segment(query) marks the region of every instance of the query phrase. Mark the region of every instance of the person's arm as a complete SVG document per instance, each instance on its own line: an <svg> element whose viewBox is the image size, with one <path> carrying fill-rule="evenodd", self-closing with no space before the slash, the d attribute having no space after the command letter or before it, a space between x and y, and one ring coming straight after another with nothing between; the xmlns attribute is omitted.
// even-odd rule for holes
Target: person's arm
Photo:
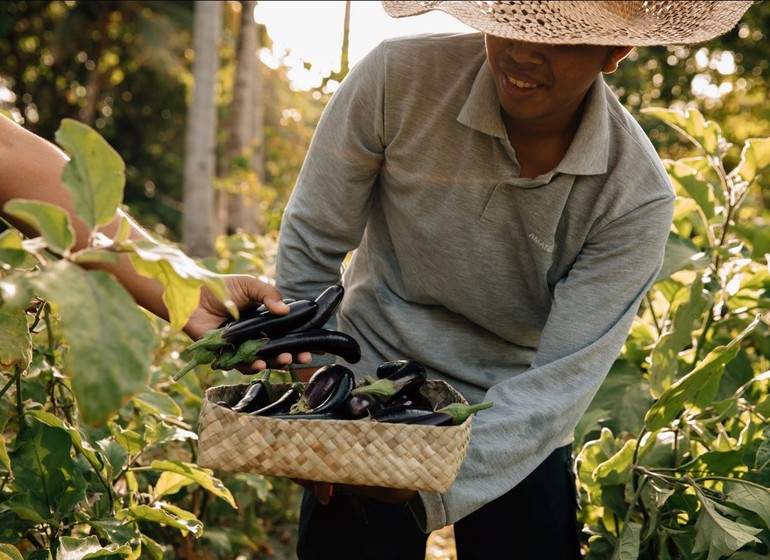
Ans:
<svg viewBox="0 0 770 560"><path fill-rule="evenodd" d="M574 428L592 400L621 349L643 297L655 280L661 265L670 226L674 195L652 201L612 221L588 241L569 273L556 285L551 311L541 337L538 351L530 370L493 386L483 400L493 403L493 407L475 416L468 452L454 483L445 494L422 492L410 504L422 528L427 532L453 523L505 493L527 476L554 450L571 440Z"/></svg>
<svg viewBox="0 0 770 560"><path fill-rule="evenodd" d="M17 198L30 199L53 204L62 208L70 215L76 236L75 250L86 247L90 233L86 225L75 218L73 200L61 181L61 174L68 160L67 155L52 143L34 134L5 117L0 117L0 212L7 201ZM168 311L162 299L163 288L160 282L139 274L133 267L128 257L123 254L117 264L103 263L89 265L112 273L141 307L168 321ZM270 311L281 315L289 311L278 289L249 275L223 275L223 281L233 302L240 307L256 301L265 304ZM219 326L229 315L224 304L205 288L201 294L200 306L192 315L184 330L193 339L197 339L208 330ZM120 210L119 215L101 231L110 238L115 234L121 217L128 219L131 226L130 238L154 241L143 228ZM2 217L26 235L33 237L38 233L27 224L3 213ZM279 357L276 363L284 364L291 361L291 356L286 354ZM263 361L257 361L251 369L267 367ZM297 361L308 361L309 354L297 355Z"/></svg>
<svg viewBox="0 0 770 560"><path fill-rule="evenodd" d="M361 241L369 216L372 193L383 158L384 143L382 63L380 49L375 49L351 71L328 103L316 129L305 160L282 219L276 265L276 285L287 297L313 299L330 285L340 282L342 264L348 253L356 249ZM309 368L297 372L306 379L314 369L333 360L332 356L316 356ZM333 317L328 324L328 328L336 328L336 321Z"/></svg>

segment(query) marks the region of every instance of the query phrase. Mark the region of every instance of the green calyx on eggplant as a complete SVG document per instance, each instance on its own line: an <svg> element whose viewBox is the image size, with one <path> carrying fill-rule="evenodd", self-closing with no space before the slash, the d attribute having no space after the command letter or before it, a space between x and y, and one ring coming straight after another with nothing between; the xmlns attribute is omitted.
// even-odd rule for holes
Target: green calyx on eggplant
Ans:
<svg viewBox="0 0 770 560"><path fill-rule="evenodd" d="M425 411L409 408L393 407L382 411L372 416L373 420L382 422L399 423L415 425L444 426L461 424L478 411L492 407L494 403L486 402L473 405L458 403L453 403L434 411Z"/></svg>
<svg viewBox="0 0 770 560"><path fill-rule="evenodd" d="M427 380L427 375L424 366L415 360L400 360L396 362L385 362L390 365L386 368L379 367L377 372L379 378L371 383L353 390L352 394L366 393L375 396L384 402L388 401L402 394L410 395L418 392ZM381 375L387 375L384 377L379 377Z"/></svg>
<svg viewBox="0 0 770 560"><path fill-rule="evenodd" d="M290 409L289 414L303 414L310 413L317 414L334 412L343 406L355 384L355 376L351 370L340 364L331 364L319 368L309 380L300 399Z"/></svg>

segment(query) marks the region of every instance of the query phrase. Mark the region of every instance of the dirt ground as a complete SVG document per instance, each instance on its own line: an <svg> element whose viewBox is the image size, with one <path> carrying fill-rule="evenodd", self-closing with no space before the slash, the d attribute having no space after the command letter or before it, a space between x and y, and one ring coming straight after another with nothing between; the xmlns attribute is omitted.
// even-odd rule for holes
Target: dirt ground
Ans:
<svg viewBox="0 0 770 560"><path fill-rule="evenodd" d="M456 553L454 543L454 537L453 528L449 526L434 532L429 537L426 550L426 560L456 560Z"/></svg>

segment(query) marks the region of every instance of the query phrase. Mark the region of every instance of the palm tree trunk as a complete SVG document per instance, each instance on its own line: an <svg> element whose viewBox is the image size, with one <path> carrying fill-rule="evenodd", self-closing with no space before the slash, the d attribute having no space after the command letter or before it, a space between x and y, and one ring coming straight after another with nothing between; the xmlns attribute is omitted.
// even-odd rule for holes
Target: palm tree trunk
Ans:
<svg viewBox="0 0 770 560"><path fill-rule="evenodd" d="M222 25L222 2L218 0L195 3L194 26L194 49L195 57L193 65L194 88L192 104L188 113L185 149L184 180L184 209L182 221L182 242L188 255L195 257L205 257L213 254L216 234L213 180L215 173L215 151L217 120L217 109L215 101L215 90L219 61L219 47Z"/></svg>

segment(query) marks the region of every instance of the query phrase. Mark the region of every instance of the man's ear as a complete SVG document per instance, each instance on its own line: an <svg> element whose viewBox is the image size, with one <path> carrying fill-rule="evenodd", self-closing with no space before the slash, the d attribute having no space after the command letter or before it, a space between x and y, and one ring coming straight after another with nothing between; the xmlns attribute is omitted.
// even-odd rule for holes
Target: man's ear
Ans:
<svg viewBox="0 0 770 560"><path fill-rule="evenodd" d="M621 60L627 56L633 49L633 47L627 46L625 47L613 47L608 56L602 69L602 72L609 73L616 71Z"/></svg>

